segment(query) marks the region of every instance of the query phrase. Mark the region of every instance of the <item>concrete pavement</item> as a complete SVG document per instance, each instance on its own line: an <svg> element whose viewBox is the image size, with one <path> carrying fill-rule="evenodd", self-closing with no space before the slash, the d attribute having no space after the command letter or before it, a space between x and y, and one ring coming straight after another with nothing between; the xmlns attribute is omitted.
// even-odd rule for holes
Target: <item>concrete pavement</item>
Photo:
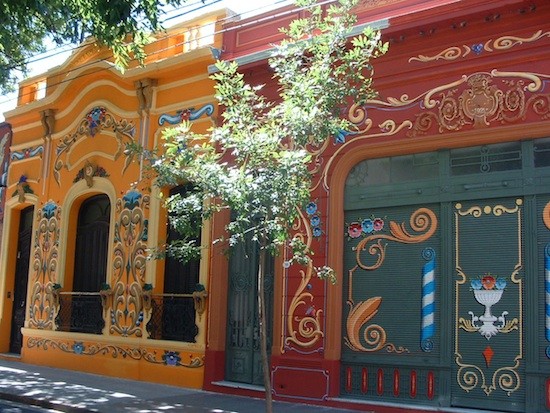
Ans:
<svg viewBox="0 0 550 413"><path fill-rule="evenodd" d="M151 413L181 412L192 413L259 413L265 410L264 399L235 396L138 381L128 380L72 371L26 364L16 361L0 359L0 399L9 400L21 403L72 413L97 412L114 413L120 412ZM276 401L274 405L274 413L331 413L351 411L320 406L281 402Z"/></svg>

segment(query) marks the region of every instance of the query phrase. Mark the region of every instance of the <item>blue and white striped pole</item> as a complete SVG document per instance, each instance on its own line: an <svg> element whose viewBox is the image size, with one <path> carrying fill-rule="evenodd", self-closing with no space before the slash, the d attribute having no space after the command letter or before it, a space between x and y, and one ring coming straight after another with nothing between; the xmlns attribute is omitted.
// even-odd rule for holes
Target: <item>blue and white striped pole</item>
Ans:
<svg viewBox="0 0 550 413"><path fill-rule="evenodd" d="M423 258L428 261L422 268L422 310L421 349L425 352L432 352L434 345L432 339L435 332L435 251L431 248L425 248L422 252Z"/></svg>

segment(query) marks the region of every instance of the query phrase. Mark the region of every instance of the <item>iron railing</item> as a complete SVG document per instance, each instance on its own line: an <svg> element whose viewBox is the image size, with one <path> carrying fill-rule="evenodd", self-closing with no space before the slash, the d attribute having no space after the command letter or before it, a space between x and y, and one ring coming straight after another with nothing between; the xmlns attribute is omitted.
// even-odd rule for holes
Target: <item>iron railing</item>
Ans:
<svg viewBox="0 0 550 413"><path fill-rule="evenodd" d="M196 342L196 337L198 333L198 327L195 321L195 299L193 294L155 294L151 296L151 315L146 327L150 339L179 341L186 342Z"/></svg>
<svg viewBox="0 0 550 413"><path fill-rule="evenodd" d="M99 292L59 292L59 309L55 321L58 331L75 332L94 334L101 334L105 324L103 316L103 306L101 296Z"/></svg>

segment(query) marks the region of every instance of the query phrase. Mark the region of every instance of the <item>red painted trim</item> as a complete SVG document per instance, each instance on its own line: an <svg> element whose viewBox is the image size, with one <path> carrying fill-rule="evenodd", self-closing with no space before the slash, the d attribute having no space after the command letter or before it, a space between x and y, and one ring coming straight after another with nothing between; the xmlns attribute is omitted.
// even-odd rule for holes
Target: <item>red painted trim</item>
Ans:
<svg viewBox="0 0 550 413"><path fill-rule="evenodd" d="M548 379L546 379L545 386L545 392L546 408L550 410L550 378Z"/></svg>
<svg viewBox="0 0 550 413"><path fill-rule="evenodd" d="M410 393L409 393L411 398L415 398L417 393L417 374L415 370L412 370L410 374Z"/></svg>
<svg viewBox="0 0 550 413"><path fill-rule="evenodd" d="M384 374L383 369L378 369L377 374L377 391L378 395L382 395L384 391Z"/></svg>
<svg viewBox="0 0 550 413"><path fill-rule="evenodd" d="M352 384L352 370L349 366L346 370L346 391L351 392Z"/></svg>
<svg viewBox="0 0 550 413"><path fill-rule="evenodd" d="M432 400L434 396L435 391L434 390L434 373L431 371L429 371L427 377L427 395L428 399Z"/></svg>
<svg viewBox="0 0 550 413"><path fill-rule="evenodd" d="M398 397L400 392L400 373L398 369L395 369L393 375L393 393L395 397Z"/></svg>
<svg viewBox="0 0 550 413"><path fill-rule="evenodd" d="M368 370L367 368L363 368L362 371L362 375L361 390L363 394L367 393L368 389Z"/></svg>

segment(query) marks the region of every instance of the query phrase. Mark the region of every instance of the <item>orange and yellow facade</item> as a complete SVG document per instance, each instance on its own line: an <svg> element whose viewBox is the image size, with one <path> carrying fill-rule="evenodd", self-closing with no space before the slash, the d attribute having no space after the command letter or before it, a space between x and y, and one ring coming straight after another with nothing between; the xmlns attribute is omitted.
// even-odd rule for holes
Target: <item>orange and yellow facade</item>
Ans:
<svg viewBox="0 0 550 413"><path fill-rule="evenodd" d="M115 69L110 55L92 42L85 43L74 52L66 62L41 76L24 81L20 86L18 107L6 115L16 137L9 148L10 163L6 179L3 234L1 256L0 348L3 353L20 351L12 346L14 338L10 332L16 321L16 277L21 277L18 267L22 254L17 249L22 211L32 211L32 234L27 255L28 283L25 293L18 292L25 302L20 349L22 361L130 378L149 380L198 388L203 387L206 317L196 311L197 330L192 343L149 339L146 327L151 307L150 296L163 291L164 267L158 262L147 260L147 250L166 239L166 219L160 196L164 190L149 180L141 162L124 154L126 144L133 142L151 148L160 142L162 130L186 119L192 120L194 129L204 132L215 123L216 106L207 67L214 62L210 48L221 45L220 23L226 16L226 11L218 11L177 26L158 37L148 48L149 57L145 68L133 63L123 74ZM106 253L105 276L102 289L87 293L101 300L104 325L92 335L59 327L61 301L70 306L79 268L75 263L76 234L81 206L90 198L99 195L106 199L108 222L108 241L102 253L91 249L87 251L94 266L94 258ZM208 289L208 252L202 258L199 282ZM209 239L209 227L205 224L203 239Z"/></svg>
<svg viewBox="0 0 550 413"><path fill-rule="evenodd" d="M332 287L314 277L312 267L285 267L286 251L276 258L271 276L271 374L275 399L382 412L476 409L519 412L550 412L550 87L550 5L544 1L438 1L390 0L362 2L357 8L358 24L379 27L390 51L374 63L377 97L360 106L350 101L342 113L354 126L312 150L313 188L294 230L314 250L314 267L333 266L339 283ZM222 248L209 242L223 234L229 213L219 214L202 227L201 242L205 247L198 271L199 290L193 296L196 331L192 340L163 340L145 326L151 324L153 296L165 293L169 277L163 261L146 261L146 251L166 239L166 217L158 195L171 189L156 187L138 161L123 154L126 142L137 142L150 149L159 143L162 130L188 117L197 131L205 131L218 120L212 80L208 76L214 62L209 45L222 52L222 59L236 60L251 84L266 84L265 93L275 98L277 91L267 61L271 44L282 38L277 30L304 12L289 7L257 17L220 24L223 14L216 13L175 28L153 45L147 67L132 67L122 75L111 67L107 55L88 44L48 75L22 82L19 106L6 117L12 128L0 262L0 352L10 352L11 329L15 319L13 301L19 253L15 247L24 233L24 212L33 207L21 359L27 362L258 397L264 392L257 380L257 331L254 320L252 255L227 257ZM110 209L105 284L98 292L104 322L98 335L60 330L59 304L75 291L79 213L90 198L101 196ZM211 40L198 44L202 27L214 27ZM45 98L32 99L44 79L48 86Z"/></svg>

